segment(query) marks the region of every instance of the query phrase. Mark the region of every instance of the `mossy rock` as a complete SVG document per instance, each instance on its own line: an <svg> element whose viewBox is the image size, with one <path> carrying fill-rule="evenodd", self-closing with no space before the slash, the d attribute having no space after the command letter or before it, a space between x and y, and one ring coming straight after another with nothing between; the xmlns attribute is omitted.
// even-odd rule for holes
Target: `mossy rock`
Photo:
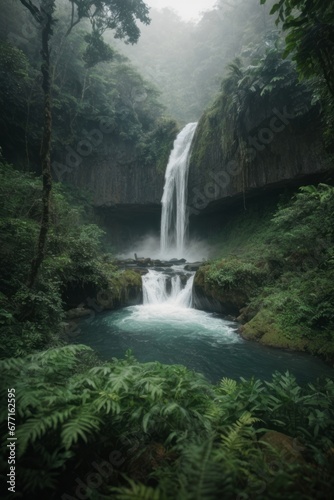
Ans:
<svg viewBox="0 0 334 500"><path fill-rule="evenodd" d="M140 304L142 301L142 282L140 274L132 270L121 270L123 271L118 271L108 278L108 286L100 290L97 294L96 302L104 310L110 310L127 306Z"/></svg>
<svg viewBox="0 0 334 500"><path fill-rule="evenodd" d="M262 309L249 321L240 327L240 332L243 338L250 340L254 340L264 345L274 347L307 352L311 354L320 356L327 361L334 362L334 345L323 332L322 336L318 331L312 338L303 334L304 330L302 326L297 329L290 329L285 331L282 327L277 324L278 314L266 309Z"/></svg>
<svg viewBox="0 0 334 500"><path fill-rule="evenodd" d="M308 344L308 340L299 337L293 338L289 338L282 328L278 326L275 320L275 315L270 311L263 309L256 314L254 318L240 328L240 332L245 339L258 341L262 344L270 346L304 351Z"/></svg>
<svg viewBox="0 0 334 500"><path fill-rule="evenodd" d="M260 440L266 461L269 464L275 462L279 459L284 463L288 463L305 465L306 463L302 453L306 449L297 439L280 432L270 430L265 433Z"/></svg>
<svg viewBox="0 0 334 500"><path fill-rule="evenodd" d="M247 262L232 257L205 265L200 267L195 276L194 285L195 304L197 308L208 310L215 310L222 313L238 315L242 309L249 303L250 299L257 289L266 279L266 267L258 264ZM212 304L211 309L208 306L211 300Z"/></svg>

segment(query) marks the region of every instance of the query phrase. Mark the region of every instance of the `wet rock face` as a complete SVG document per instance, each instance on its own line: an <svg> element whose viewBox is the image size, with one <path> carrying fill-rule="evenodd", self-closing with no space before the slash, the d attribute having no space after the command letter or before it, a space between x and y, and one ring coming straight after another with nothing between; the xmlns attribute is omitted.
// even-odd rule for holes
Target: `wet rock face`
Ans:
<svg viewBox="0 0 334 500"><path fill-rule="evenodd" d="M133 206L154 205L159 206L162 195L164 182L164 172L158 170L155 164L143 164L139 162L138 155L133 145L128 142L117 139L110 134L104 134L103 143L92 150L89 155L81 156L74 151L70 159L74 166L63 174L63 181L69 182L80 188L91 191L93 198L93 204L97 207L109 207L126 205ZM64 153L63 163L70 158Z"/></svg>
<svg viewBox="0 0 334 500"><path fill-rule="evenodd" d="M195 276L193 288L193 303L195 308L211 312L216 312L225 315L236 317L240 315L240 311L244 308L249 300L249 296L245 287L238 283L237 279L233 286L225 287L218 283L209 279L210 277L210 265L204 264L197 269ZM225 266L221 266L222 271Z"/></svg>
<svg viewBox="0 0 334 500"><path fill-rule="evenodd" d="M193 306L197 309L212 312L216 312L225 315L230 315L234 317L238 316L240 309L245 305L246 298L243 294L231 293L217 295L213 292L207 289L200 284L196 283L196 278L195 280L193 291Z"/></svg>
<svg viewBox="0 0 334 500"><path fill-rule="evenodd" d="M312 175L318 175L331 169L332 163L327 160L319 135L319 125L316 118L308 114L298 118L286 117L281 109L274 111L269 109L265 117L263 109L252 116L248 124L248 161L241 165L236 155L226 162L221 139L222 133L220 120L211 122L206 113L202 116L195 135L189 169L188 188L188 206L192 213L214 210L215 206L248 194L256 194L266 187L285 186L291 183L300 184ZM130 143L108 134L104 134L103 143L95 148L88 155L80 156L75 150L66 150L59 160L64 164L71 160L71 167L62 172L62 180L92 193L94 207L105 208L120 211L120 226L129 225L130 221L123 218L135 218L143 210L138 219L148 216L160 218L160 210L164 184L164 172L154 164L140 162L134 146ZM269 128L275 123L274 131ZM277 126L280 119L281 127Z"/></svg>
<svg viewBox="0 0 334 500"><path fill-rule="evenodd" d="M280 121L271 109L266 116L262 116L259 124L256 116L252 117L252 123L248 123L247 152L247 159L241 160L237 153L227 160L223 149L221 137L224 132L221 128L221 124L216 120L211 123L209 115L204 114L200 121L195 135L189 169L188 190L188 204L191 214L195 215L213 212L222 206L235 201L242 197L257 196L263 193L264 189L269 190L301 185L304 183L317 182L324 178L325 173L333 168L324 150L319 132L320 128L317 118L308 114L298 118L286 118L278 132L270 131L270 124Z"/></svg>

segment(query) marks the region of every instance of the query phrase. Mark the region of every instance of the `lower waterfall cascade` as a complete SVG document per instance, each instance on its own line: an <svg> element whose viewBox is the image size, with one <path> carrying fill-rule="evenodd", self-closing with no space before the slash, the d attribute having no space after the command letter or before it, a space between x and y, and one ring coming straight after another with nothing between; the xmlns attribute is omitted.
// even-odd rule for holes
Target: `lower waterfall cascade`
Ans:
<svg viewBox="0 0 334 500"><path fill-rule="evenodd" d="M180 307L190 308L192 304L192 288L194 277L194 273L187 275L183 275L186 281L185 286L182 286L182 282L181 275L176 273L172 275L166 273L166 272L154 270L149 270L147 274L142 277L143 289L143 305L156 304L162 304L164 303Z"/></svg>

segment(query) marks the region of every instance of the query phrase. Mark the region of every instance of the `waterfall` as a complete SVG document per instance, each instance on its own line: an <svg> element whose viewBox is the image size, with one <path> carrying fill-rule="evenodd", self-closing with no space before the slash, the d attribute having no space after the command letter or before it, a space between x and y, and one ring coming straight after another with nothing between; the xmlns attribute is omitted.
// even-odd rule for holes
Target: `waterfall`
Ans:
<svg viewBox="0 0 334 500"><path fill-rule="evenodd" d="M192 304L192 287L194 278L194 274L187 277L187 281L185 287L182 287L181 276L177 274L171 276L163 272L155 270L149 270L147 274L142 277L143 289L143 301L144 305L161 304L167 304L180 307L190 308Z"/></svg>
<svg viewBox="0 0 334 500"><path fill-rule="evenodd" d="M161 245L161 255L166 256L174 252L173 257L182 258L184 255L188 217L187 210L187 193L188 171L191 144L196 129L197 123L188 123L178 135L174 142L173 149L170 155L165 176L165 184L162 199L161 234L160 247Z"/></svg>
<svg viewBox="0 0 334 500"><path fill-rule="evenodd" d="M165 183L162 201L161 230L161 256L166 257L173 252L173 257L183 258L185 249L187 225L187 188L189 159L192 140L198 123L189 123L178 135L174 142L173 149L170 155L165 176ZM153 305L165 307L165 305L181 308L192 308L192 289L194 274L185 274L183 269L175 267L168 272L149 269L147 274L142 277L143 289L143 305ZM185 287L182 282L181 274L187 277Z"/></svg>

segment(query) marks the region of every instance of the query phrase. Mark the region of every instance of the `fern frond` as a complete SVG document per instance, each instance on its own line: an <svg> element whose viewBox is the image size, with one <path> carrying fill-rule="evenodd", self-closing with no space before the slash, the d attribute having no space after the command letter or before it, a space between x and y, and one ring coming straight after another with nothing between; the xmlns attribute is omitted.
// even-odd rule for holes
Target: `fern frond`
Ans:
<svg viewBox="0 0 334 500"><path fill-rule="evenodd" d="M213 499L217 497L217 491L220 491L220 485L223 480L222 468L215 458L213 443L213 439L209 439L204 442L198 443L191 443L183 450L179 465L180 475L179 473L178 498L198 500L205 499Z"/></svg>
<svg viewBox="0 0 334 500"><path fill-rule="evenodd" d="M15 370L22 368L26 365L26 359L24 358L9 358L0 361L0 372L3 372Z"/></svg>
<svg viewBox="0 0 334 500"><path fill-rule="evenodd" d="M252 416L249 412L245 412L234 424L227 429L225 434L221 435L221 438L225 453L229 454L229 453L233 454L237 451L244 450L245 446L245 442L251 441L255 439L255 435L253 430L251 427L253 424L260 421L260 419L252 417Z"/></svg>
<svg viewBox="0 0 334 500"><path fill-rule="evenodd" d="M88 373L95 375L99 375L105 377L113 372L113 367L110 365L105 365L101 366L98 366L90 369Z"/></svg>
<svg viewBox="0 0 334 500"><path fill-rule="evenodd" d="M35 493L36 497L42 493L49 489L55 489L59 475L57 471L47 470L43 469L43 473L38 469L20 467L20 482L22 482L24 491L28 491L31 493Z"/></svg>
<svg viewBox="0 0 334 500"><path fill-rule="evenodd" d="M29 444L33 444L47 434L48 430L55 430L69 418L74 411L74 407L66 408L59 411L54 411L47 415L40 415L36 417L29 418L27 421L17 428L16 435L19 445L19 451L18 456L21 457L25 452Z"/></svg>
<svg viewBox="0 0 334 500"><path fill-rule="evenodd" d="M61 434L61 440L66 450L70 449L73 444L77 443L80 437L87 444L89 436L100 429L102 422L101 418L94 414L94 409L90 407L91 408L80 408L80 412L75 415L72 419L63 426Z"/></svg>
<svg viewBox="0 0 334 500"><path fill-rule="evenodd" d="M121 408L119 403L120 399L119 394L103 391L102 390L99 394L99 398L95 401L97 411L99 411L103 410L104 413L107 414L111 413L116 415L120 413Z"/></svg>
<svg viewBox="0 0 334 500"><path fill-rule="evenodd" d="M162 493L159 489L155 489L149 486L139 483L137 483L131 479L127 479L130 487L121 487L112 489L113 495L114 500L168 500Z"/></svg>
<svg viewBox="0 0 334 500"><path fill-rule="evenodd" d="M226 378L224 377L220 382L219 386L219 390L224 393L229 395L235 393L235 392L237 388L237 383L235 380Z"/></svg>
<svg viewBox="0 0 334 500"><path fill-rule="evenodd" d="M154 400L162 397L163 392L162 385L164 381L161 377L155 377L154 380L151 374L151 377L145 377L141 379L136 383L135 387L145 391L149 396L150 398Z"/></svg>

